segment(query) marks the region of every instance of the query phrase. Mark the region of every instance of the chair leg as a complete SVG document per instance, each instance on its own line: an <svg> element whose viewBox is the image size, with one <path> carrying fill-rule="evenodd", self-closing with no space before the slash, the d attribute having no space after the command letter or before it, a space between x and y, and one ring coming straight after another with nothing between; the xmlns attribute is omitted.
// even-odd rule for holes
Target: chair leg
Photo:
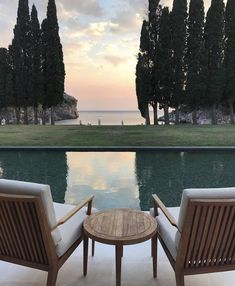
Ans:
<svg viewBox="0 0 235 286"><path fill-rule="evenodd" d="M184 277L183 273L175 272L176 284L178 286L185 286Z"/></svg>
<svg viewBox="0 0 235 286"><path fill-rule="evenodd" d="M58 269L52 269L48 271L47 286L55 286L56 284L57 277L58 273Z"/></svg>
<svg viewBox="0 0 235 286"><path fill-rule="evenodd" d="M156 278L157 276L157 235L156 235L152 238L151 243L151 250L153 262L153 277Z"/></svg>
<svg viewBox="0 0 235 286"><path fill-rule="evenodd" d="M85 235L84 234L83 245L83 275L85 276L87 275L87 271L88 257L88 250L89 240L87 236Z"/></svg>

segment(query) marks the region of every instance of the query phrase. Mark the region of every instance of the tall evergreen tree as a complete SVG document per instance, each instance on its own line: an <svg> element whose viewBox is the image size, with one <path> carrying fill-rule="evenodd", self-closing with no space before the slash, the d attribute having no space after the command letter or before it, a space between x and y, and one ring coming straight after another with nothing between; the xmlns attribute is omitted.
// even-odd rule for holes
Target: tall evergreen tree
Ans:
<svg viewBox="0 0 235 286"><path fill-rule="evenodd" d="M14 46L13 48L13 44L9 45L8 49L9 65L10 72L9 77L8 85L8 89L10 96L11 100L9 105L15 109L16 124L20 124L20 103L19 92L17 89L17 85L19 88L18 79L19 81L19 77L15 75L17 75L16 71L17 55L19 55L19 49L16 49L16 46L15 46L17 43L14 39L12 42L14 41ZM18 64L17 67L19 67Z"/></svg>
<svg viewBox="0 0 235 286"><path fill-rule="evenodd" d="M152 93L150 103L153 108L154 116L154 125L158 125L158 104L159 98L158 89L156 84L157 80L156 76L157 76L156 70L157 66L157 59L156 55L158 48L159 27L159 23L162 11L162 9L161 5L159 5L160 0L149 0L149 17L148 15L149 21L148 19L149 27L149 39L150 43L149 48L149 52L148 50L150 63L149 65L151 76Z"/></svg>
<svg viewBox="0 0 235 286"><path fill-rule="evenodd" d="M34 109L34 124L38 124L38 106L40 102L42 91L42 77L41 56L41 34L37 11L35 5L34 6L33 4L31 13L30 30L31 34L30 35L30 49L31 71L31 91L32 105Z"/></svg>
<svg viewBox="0 0 235 286"><path fill-rule="evenodd" d="M9 51L8 50L4 48L0 48L0 105L1 115L6 121L7 124L8 122L8 115L7 108L12 105L13 95L13 86L12 71L10 63Z"/></svg>
<svg viewBox="0 0 235 286"><path fill-rule="evenodd" d="M146 125L150 125L149 108L149 104L152 94L152 76L151 72L149 52L150 48L149 29L148 21L144 20L142 25L140 41L140 51L138 56L138 60L136 68L136 91L138 103L138 107L140 111L142 116L146 121Z"/></svg>
<svg viewBox="0 0 235 286"><path fill-rule="evenodd" d="M159 29L159 23L161 12L161 7L159 4L160 0L149 0L148 17L148 21L144 20L141 31L140 44L140 52L138 56L138 61L136 69L136 89L139 108L142 115L146 120L146 124L149 125L150 124L149 111L149 105L153 106L154 116L154 124L157 125L158 123L158 96L156 82L156 57L157 45Z"/></svg>
<svg viewBox="0 0 235 286"><path fill-rule="evenodd" d="M44 88L44 94L43 98L42 103L44 110L49 107L51 110L51 124L54 124L54 107L63 101L64 95L64 91L65 69L63 59L63 53L59 35L59 29L57 17L57 11L56 7L55 0L49 0L47 8L47 18L43 21L42 26L42 48L43 66Z"/></svg>
<svg viewBox="0 0 235 286"><path fill-rule="evenodd" d="M7 108L10 107L14 106L13 101L14 103L14 88L13 75L12 64L12 60L9 48L8 50L7 57L7 64L6 81L5 98L6 98L5 113L6 124L7 123L9 123L9 116Z"/></svg>
<svg viewBox="0 0 235 286"><path fill-rule="evenodd" d="M231 124L234 124L234 113L235 91L235 0L229 0L227 1L226 10L226 14L225 35L226 39L225 58L226 81L225 92L225 97L229 105L230 113L230 120Z"/></svg>
<svg viewBox="0 0 235 286"><path fill-rule="evenodd" d="M217 124L216 110L222 96L224 87L224 72L223 68L224 54L224 28L225 24L224 13L224 4L223 0L212 0L211 5L207 13L206 21L205 34L205 44L208 55L208 66L207 89L207 93L208 103L212 108L212 124Z"/></svg>
<svg viewBox="0 0 235 286"><path fill-rule="evenodd" d="M186 36L187 14L187 0L173 0L172 17L172 36L173 58L173 94L171 102L172 106L176 111L176 124L179 124L179 108L181 104L185 102L185 64L186 42Z"/></svg>
<svg viewBox="0 0 235 286"><path fill-rule="evenodd" d="M203 0L191 0L189 10L188 29L187 52L186 60L187 66L187 85L186 87L187 101L190 107L193 112L193 124L197 124L197 110L202 106L205 99L206 85L206 55L204 39L204 16L205 18L204 9L204 5Z"/></svg>
<svg viewBox="0 0 235 286"><path fill-rule="evenodd" d="M169 123L169 114L168 112L171 101L172 87L172 43L171 28L171 24L170 26L171 20L168 6L162 9L162 13L160 21L159 30L158 48L156 54L156 67L155 71L156 77L156 87L158 95L158 99L160 107L164 109L164 113L165 123L167 126Z"/></svg>
<svg viewBox="0 0 235 286"><path fill-rule="evenodd" d="M4 109L7 108L8 103L7 98L7 77L8 71L9 69L7 60L8 56L8 53L7 49L3 48L0 48L0 108L1 116Z"/></svg>
<svg viewBox="0 0 235 286"><path fill-rule="evenodd" d="M28 125L28 119L27 108L30 104L30 60L29 56L30 52L30 18L29 13L28 0L19 0L19 3L17 15L17 22L14 29L14 37L12 43L12 48L11 48L13 63L15 93L16 98L15 102L17 111L17 123L19 123L20 117L20 107L24 107L24 123Z"/></svg>

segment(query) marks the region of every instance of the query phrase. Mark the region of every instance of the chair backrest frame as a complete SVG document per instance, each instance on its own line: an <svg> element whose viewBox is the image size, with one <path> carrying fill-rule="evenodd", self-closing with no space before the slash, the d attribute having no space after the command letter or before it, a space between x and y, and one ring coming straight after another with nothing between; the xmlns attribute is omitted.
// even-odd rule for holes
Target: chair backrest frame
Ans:
<svg viewBox="0 0 235 286"><path fill-rule="evenodd" d="M52 237L45 211L41 198L37 196L3 194L2 192L0 195L0 259L9 262L44 270L48 270L50 265L55 264L58 259L56 253L56 249Z"/></svg>
<svg viewBox="0 0 235 286"><path fill-rule="evenodd" d="M192 274L233 270L235 269L235 199L189 199L187 210L179 244L175 267L182 270L185 274Z"/></svg>

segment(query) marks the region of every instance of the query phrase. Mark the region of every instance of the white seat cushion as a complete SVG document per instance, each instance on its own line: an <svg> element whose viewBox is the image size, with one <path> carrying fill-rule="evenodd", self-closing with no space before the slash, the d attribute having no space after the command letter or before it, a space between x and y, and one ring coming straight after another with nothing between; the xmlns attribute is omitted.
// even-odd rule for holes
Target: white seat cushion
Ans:
<svg viewBox="0 0 235 286"><path fill-rule="evenodd" d="M82 228L84 219L87 217L87 207L84 207L73 216L65 223L62 225L58 227L62 238L60 242L56 245L56 250L58 257L61 257L73 244L77 240L81 237L82 233ZM71 205L54 203L55 214L56 216L57 221L61 219L63 217L70 211L76 207L77 206ZM96 210L92 209L92 213Z"/></svg>
<svg viewBox="0 0 235 286"><path fill-rule="evenodd" d="M4 194L17 195L28 195L38 197L40 197L43 205L44 206L45 214L47 218L49 226L52 230L56 224L56 218L53 206L52 196L51 195L50 186L48 185L39 184L19 181L11 180L0 179L0 193ZM54 241L55 245L57 245L61 239L61 236L59 231L57 227L52 233L52 237Z"/></svg>
<svg viewBox="0 0 235 286"><path fill-rule="evenodd" d="M177 246L175 242L176 238L176 236L178 232L176 227L172 226L164 214L159 209L159 215L156 217L158 225L158 232L160 236L163 240L170 252L173 258L176 259L177 253ZM168 208L169 211L175 219L177 223L178 221L180 208L178 207L174 207L172 208Z"/></svg>

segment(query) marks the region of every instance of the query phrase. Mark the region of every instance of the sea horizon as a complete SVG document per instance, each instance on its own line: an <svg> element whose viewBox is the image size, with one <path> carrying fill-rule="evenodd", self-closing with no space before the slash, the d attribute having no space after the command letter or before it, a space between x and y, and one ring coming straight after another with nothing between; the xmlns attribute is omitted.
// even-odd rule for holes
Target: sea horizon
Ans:
<svg viewBox="0 0 235 286"><path fill-rule="evenodd" d="M139 110L80 110L78 111L79 117L76 119L66 120L57 122L57 124L62 125L92 125L96 126L105 125L145 125L145 120L141 115ZM153 121L153 112L151 109L150 114L151 121ZM159 109L159 117L163 115L163 111Z"/></svg>

